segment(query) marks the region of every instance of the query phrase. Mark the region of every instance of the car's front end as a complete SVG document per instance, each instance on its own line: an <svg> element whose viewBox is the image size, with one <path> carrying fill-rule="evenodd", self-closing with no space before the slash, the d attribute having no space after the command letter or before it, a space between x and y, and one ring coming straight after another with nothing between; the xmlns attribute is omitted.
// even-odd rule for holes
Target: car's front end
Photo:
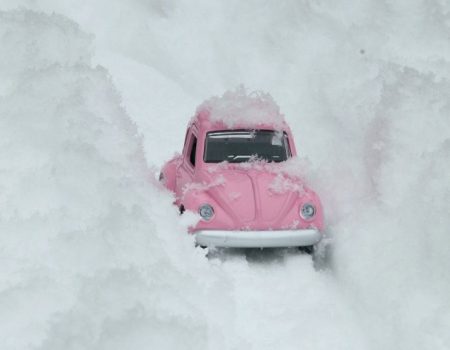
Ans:
<svg viewBox="0 0 450 350"><path fill-rule="evenodd" d="M196 226L191 230L195 237L198 244L204 246L229 247L274 247L311 246L319 242L322 237L321 231L323 227L323 210L318 196L304 185L300 179L289 176L282 172L284 164L272 164L260 162L241 164L221 164L208 168L201 177L201 185L192 187L185 192L183 202L187 204L190 209L198 212L200 219Z"/></svg>
<svg viewBox="0 0 450 350"><path fill-rule="evenodd" d="M318 196L303 183L295 169L296 150L289 127L284 123L279 125L261 124L251 128L245 125L235 125L232 129L221 122L211 122L207 114L199 114L190 125L191 130L196 130L196 148L190 147L187 140L184 156L185 171L182 164L179 168L179 179L185 183L176 189L176 202L181 208L198 213L200 218L196 225L190 228L190 232L195 235L196 243L202 246L227 247L252 247L256 248L275 247L309 247L315 245L322 239L323 220L323 210Z"/></svg>

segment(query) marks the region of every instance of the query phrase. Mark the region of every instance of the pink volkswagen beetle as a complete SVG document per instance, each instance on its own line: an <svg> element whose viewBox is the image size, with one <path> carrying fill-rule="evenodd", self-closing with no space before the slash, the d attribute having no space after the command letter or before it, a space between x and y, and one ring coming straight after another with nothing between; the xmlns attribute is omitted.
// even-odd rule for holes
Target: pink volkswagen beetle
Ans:
<svg viewBox="0 0 450 350"><path fill-rule="evenodd" d="M269 94L257 93L247 94L244 88L226 93L221 97L214 97L201 105L188 125L182 154L176 156L165 164L160 175L160 179L166 188L175 193L175 202L181 213L186 210L199 213L199 220L195 226L190 229L198 245L212 247L304 247L307 251L322 239L323 213L319 198L301 179L293 170L297 153L291 131Z"/></svg>

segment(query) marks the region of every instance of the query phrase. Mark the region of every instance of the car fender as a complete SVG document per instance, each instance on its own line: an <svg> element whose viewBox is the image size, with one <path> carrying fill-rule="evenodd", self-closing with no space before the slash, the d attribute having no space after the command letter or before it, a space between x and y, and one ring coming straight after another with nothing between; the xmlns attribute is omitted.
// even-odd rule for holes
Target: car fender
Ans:
<svg viewBox="0 0 450 350"><path fill-rule="evenodd" d="M177 155L169 161L165 163L161 171L159 180L160 180L163 185L169 190L175 193L176 189L176 180L178 168L181 163L182 159L182 155Z"/></svg>

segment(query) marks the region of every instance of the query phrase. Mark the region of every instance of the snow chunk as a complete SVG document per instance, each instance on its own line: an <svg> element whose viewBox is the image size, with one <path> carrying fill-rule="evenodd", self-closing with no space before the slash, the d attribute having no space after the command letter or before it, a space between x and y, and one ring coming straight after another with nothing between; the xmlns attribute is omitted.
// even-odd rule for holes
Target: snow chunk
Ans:
<svg viewBox="0 0 450 350"><path fill-rule="evenodd" d="M183 196L187 194L188 192L193 191L206 191L211 188L224 185L226 181L224 177L221 175L214 179L215 180L208 183L202 182L203 183L197 182L195 182L187 183L183 189Z"/></svg>
<svg viewBox="0 0 450 350"><path fill-rule="evenodd" d="M206 112L211 122L216 123L222 123L229 128L236 127L256 127L266 125L270 125L276 128L282 128L286 126L284 119L284 115L280 113L279 107L275 102L270 94L259 91L248 92L244 85L237 88L226 92L220 97L214 96L202 103L197 109L197 116Z"/></svg>
<svg viewBox="0 0 450 350"><path fill-rule="evenodd" d="M305 193L305 189L303 183L301 182L295 181L291 178L285 176L281 174L278 174L270 185L268 189L274 193L277 193L296 192L302 195Z"/></svg>
<svg viewBox="0 0 450 350"><path fill-rule="evenodd" d="M242 195L242 193L238 192L230 192L228 195L228 196L231 201L235 201L241 197Z"/></svg>

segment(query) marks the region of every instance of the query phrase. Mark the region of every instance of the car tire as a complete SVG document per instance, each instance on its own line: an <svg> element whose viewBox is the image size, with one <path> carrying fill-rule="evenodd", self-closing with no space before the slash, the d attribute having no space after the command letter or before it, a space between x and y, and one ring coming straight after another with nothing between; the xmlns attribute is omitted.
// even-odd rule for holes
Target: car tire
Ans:
<svg viewBox="0 0 450 350"><path fill-rule="evenodd" d="M314 254L315 246L313 245L309 245L311 246L299 246L298 249L301 253L304 253L309 255L313 255Z"/></svg>

